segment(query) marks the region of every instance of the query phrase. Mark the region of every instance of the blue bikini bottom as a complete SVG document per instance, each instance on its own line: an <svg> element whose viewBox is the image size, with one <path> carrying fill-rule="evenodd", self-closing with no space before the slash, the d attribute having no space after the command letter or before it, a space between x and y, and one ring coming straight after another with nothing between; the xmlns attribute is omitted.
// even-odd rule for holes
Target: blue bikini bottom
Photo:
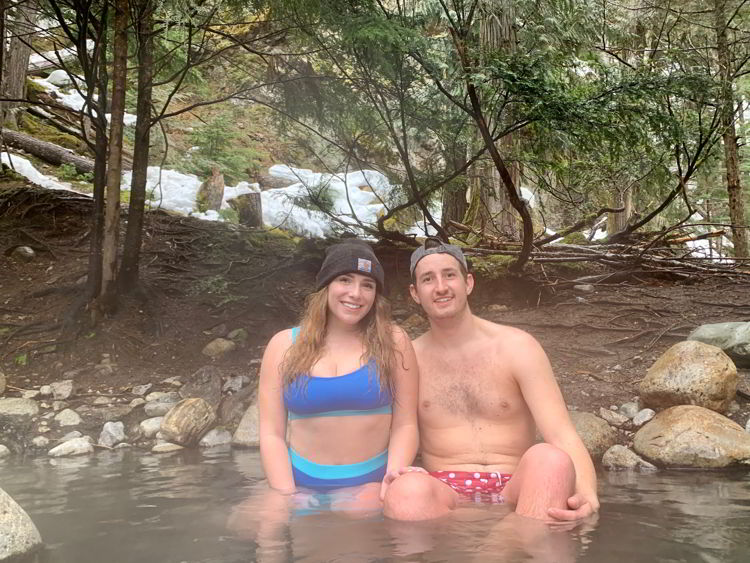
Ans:
<svg viewBox="0 0 750 563"><path fill-rule="evenodd" d="M296 486L322 491L346 487L356 486L372 482L381 482L386 472L388 454L387 450L368 460L352 464L336 465L327 465L315 463L304 458L289 447L289 454Z"/></svg>

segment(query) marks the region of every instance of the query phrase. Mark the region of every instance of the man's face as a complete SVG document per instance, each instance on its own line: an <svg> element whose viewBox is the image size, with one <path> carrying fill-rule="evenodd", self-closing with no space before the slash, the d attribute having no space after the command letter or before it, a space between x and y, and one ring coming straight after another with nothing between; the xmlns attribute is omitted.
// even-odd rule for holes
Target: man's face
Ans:
<svg viewBox="0 0 750 563"><path fill-rule="evenodd" d="M464 311L467 305L467 297L473 289L474 281L470 273L464 279L459 262L449 254L441 253L427 255L419 261L415 270L415 283L410 286L410 292L413 299L422 306L429 318L437 319L450 318Z"/></svg>

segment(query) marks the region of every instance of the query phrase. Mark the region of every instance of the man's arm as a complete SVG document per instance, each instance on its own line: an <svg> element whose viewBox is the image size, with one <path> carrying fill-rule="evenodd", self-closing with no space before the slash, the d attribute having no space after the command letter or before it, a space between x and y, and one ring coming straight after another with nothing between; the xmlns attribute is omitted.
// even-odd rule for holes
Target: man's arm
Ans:
<svg viewBox="0 0 750 563"><path fill-rule="evenodd" d="M539 343L531 335L519 330L514 336L514 342L505 345L512 345L516 352L511 355L514 375L539 431L546 442L566 452L570 457L574 465L576 474L576 494L567 501L571 510L551 509L550 515L560 520L580 518L598 510L597 482L595 469L590 456L574 427L546 354Z"/></svg>

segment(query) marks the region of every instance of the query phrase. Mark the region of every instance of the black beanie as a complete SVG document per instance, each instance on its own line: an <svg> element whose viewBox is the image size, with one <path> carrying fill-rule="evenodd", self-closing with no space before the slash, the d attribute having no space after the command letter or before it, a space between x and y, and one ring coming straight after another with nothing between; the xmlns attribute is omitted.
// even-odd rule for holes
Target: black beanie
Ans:
<svg viewBox="0 0 750 563"><path fill-rule="evenodd" d="M326 256L316 278L317 291L326 286L335 278L340 275L350 273L356 273L370 277L376 281L379 291L383 292L384 282L384 272L382 266L369 245L362 241L348 241L330 246L326 251Z"/></svg>

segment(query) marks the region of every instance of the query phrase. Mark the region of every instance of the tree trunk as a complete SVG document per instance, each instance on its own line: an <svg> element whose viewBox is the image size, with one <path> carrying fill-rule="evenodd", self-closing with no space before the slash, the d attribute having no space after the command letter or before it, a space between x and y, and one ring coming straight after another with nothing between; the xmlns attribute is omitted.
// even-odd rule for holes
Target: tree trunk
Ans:
<svg viewBox="0 0 750 563"><path fill-rule="evenodd" d="M444 228L447 228L451 221L463 222L468 206L466 199L466 193L468 185L468 178L465 173L457 178L443 189L442 196L442 208L441 223ZM452 170L460 169L466 163L466 154L468 147L462 143L457 147L445 151L443 156L446 164L450 166Z"/></svg>
<svg viewBox="0 0 750 563"><path fill-rule="evenodd" d="M123 252L123 258L119 278L119 286L124 291L132 290L137 284L139 273L139 261L142 239L146 195L147 173L150 143L151 115L150 109L153 80L153 8L151 0L140 0L138 8L137 34L138 46L138 76L137 117L135 129L135 143L133 157L133 167L127 227Z"/></svg>
<svg viewBox="0 0 750 563"><path fill-rule="evenodd" d="M124 116L125 94L127 83L127 42L128 0L117 0L115 4L114 27L112 98L112 107L109 140L109 153L107 166L104 235L102 247L102 283L100 301L103 311L112 312L116 309L117 299L116 277L118 253L120 205L120 191L122 168L123 120ZM100 111L106 105L100 99Z"/></svg>
<svg viewBox="0 0 750 563"><path fill-rule="evenodd" d="M240 224L253 228L262 228L263 224L262 215L262 201L260 192L252 192L254 193L243 194L235 198L228 200L230 207L236 211L238 215L238 220Z"/></svg>
<svg viewBox="0 0 750 563"><path fill-rule="evenodd" d="M740 178L737 139L735 124L735 102L733 90L733 75L730 52L728 44L725 0L716 0L714 10L717 39L717 51L721 84L721 98L719 102L722 127L723 131L723 140L729 207L729 212L735 257L748 257L748 242L747 223Z"/></svg>
<svg viewBox="0 0 750 563"><path fill-rule="evenodd" d="M623 192L619 188L615 187L612 192L612 196L611 208L624 208L622 212L608 213L607 224L607 232L610 235L620 232L626 228L632 214L632 188L628 189Z"/></svg>
<svg viewBox="0 0 750 563"><path fill-rule="evenodd" d="M94 173L94 162L89 159L80 156L67 149L49 142L39 140L29 135L6 129L3 133L5 141L10 147L14 147L25 151L51 164L58 166L62 164L69 164L75 167L79 173Z"/></svg>
<svg viewBox="0 0 750 563"><path fill-rule="evenodd" d="M3 77L0 90L0 97L11 99L24 99L26 92L26 76L31 50L29 45L35 26L37 15L35 2L28 1L15 5L15 19L7 21L6 28L10 35L9 48L5 55L3 66ZM21 102L0 102L1 117L4 125L17 127L17 112Z"/></svg>

